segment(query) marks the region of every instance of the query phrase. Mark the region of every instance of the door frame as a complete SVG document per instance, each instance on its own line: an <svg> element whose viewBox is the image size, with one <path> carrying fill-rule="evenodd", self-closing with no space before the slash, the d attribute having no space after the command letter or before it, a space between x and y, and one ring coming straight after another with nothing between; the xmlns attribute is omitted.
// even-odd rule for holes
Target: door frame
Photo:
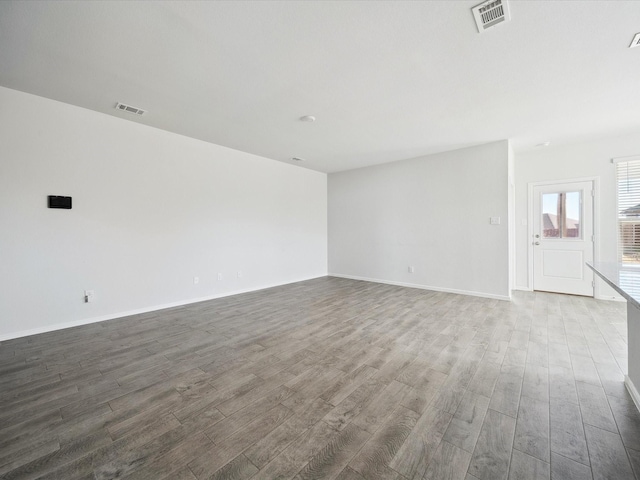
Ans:
<svg viewBox="0 0 640 480"><path fill-rule="evenodd" d="M600 257L600 229L599 225L600 213L600 203L599 199L600 189L600 177L584 177L533 182L528 182L528 207L527 224L528 282L530 291L534 291L534 251L533 238L534 234L533 230L534 206L535 199L534 194L535 187L544 186L550 186L559 184L583 182L593 182L593 188L594 192L593 201L593 233L594 237L593 246L593 258L594 262L598 262ZM594 299L600 299L600 282L594 279Z"/></svg>

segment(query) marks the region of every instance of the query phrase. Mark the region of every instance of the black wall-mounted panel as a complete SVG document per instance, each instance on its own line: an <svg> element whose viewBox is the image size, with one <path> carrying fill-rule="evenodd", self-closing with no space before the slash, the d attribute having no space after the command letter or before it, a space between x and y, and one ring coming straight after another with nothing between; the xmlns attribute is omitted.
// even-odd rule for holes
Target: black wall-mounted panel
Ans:
<svg viewBox="0 0 640 480"><path fill-rule="evenodd" d="M61 196L57 196L50 195L48 198L48 207L51 208L72 209L72 197Z"/></svg>

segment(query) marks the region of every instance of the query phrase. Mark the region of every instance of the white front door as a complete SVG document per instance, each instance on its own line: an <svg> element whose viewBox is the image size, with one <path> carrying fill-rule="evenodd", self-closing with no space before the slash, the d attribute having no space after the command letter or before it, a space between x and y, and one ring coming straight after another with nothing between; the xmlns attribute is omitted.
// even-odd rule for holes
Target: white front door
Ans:
<svg viewBox="0 0 640 480"><path fill-rule="evenodd" d="M593 181L538 185L533 188L533 264L534 290L590 296L594 296L593 273L584 263L593 261L594 250L593 213Z"/></svg>

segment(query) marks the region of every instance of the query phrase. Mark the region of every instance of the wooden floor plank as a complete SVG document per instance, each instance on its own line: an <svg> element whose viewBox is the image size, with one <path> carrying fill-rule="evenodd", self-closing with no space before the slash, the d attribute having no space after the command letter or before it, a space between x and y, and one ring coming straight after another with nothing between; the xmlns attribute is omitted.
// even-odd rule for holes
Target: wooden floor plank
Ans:
<svg viewBox="0 0 640 480"><path fill-rule="evenodd" d="M310 459L308 463L302 468L294 478L297 480L323 478L336 478L353 457L363 446L371 434L351 424L335 437Z"/></svg>
<svg viewBox="0 0 640 480"><path fill-rule="evenodd" d="M551 478L550 467L549 463L540 460L518 450L514 448L512 455L508 480L548 480Z"/></svg>
<svg viewBox="0 0 640 480"><path fill-rule="evenodd" d="M600 386L577 381L576 384L582 417L584 423L616 433L618 432L616 424L603 388Z"/></svg>
<svg viewBox="0 0 640 480"><path fill-rule="evenodd" d="M403 444L389 464L389 466L406 477L411 478L421 478L426 471L427 467L448 427L453 415L433 407L426 410L418 420L415 426Z"/></svg>
<svg viewBox="0 0 640 480"><path fill-rule="evenodd" d="M512 450L516 421L511 417L492 410L488 410L477 442L475 447L469 468L469 472L481 480L498 480L507 478Z"/></svg>
<svg viewBox="0 0 640 480"><path fill-rule="evenodd" d="M443 440L439 446L423 477L424 480L464 480L471 458L471 453L461 449Z"/></svg>
<svg viewBox="0 0 640 480"><path fill-rule="evenodd" d="M291 410L281 405L278 405L260 416L232 435L216 443L216 447L210 451L200 456L187 464L198 478L212 476L221 468L249 447L265 436L282 423L294 413Z"/></svg>
<svg viewBox="0 0 640 480"><path fill-rule="evenodd" d="M589 425L585 425L585 432L589 449L594 480L609 479L623 480L635 478L621 440L619 435Z"/></svg>
<svg viewBox="0 0 640 480"><path fill-rule="evenodd" d="M320 398L308 402L304 408L300 407L295 413L293 417L289 419L257 442L244 453L248 459L255 465L261 468L267 464L304 432L314 425L331 410L335 407Z"/></svg>
<svg viewBox="0 0 640 480"><path fill-rule="evenodd" d="M256 474L255 480L270 480L274 478L293 478L295 474L299 471L323 448L333 439L339 435L338 431L321 421L295 439L282 453L277 456Z"/></svg>
<svg viewBox="0 0 640 480"><path fill-rule="evenodd" d="M348 465L365 478L397 478L397 473L389 468L389 463L394 457L398 450L417 423L419 415L413 411L400 406L389 417L385 423L381 426L357 455Z"/></svg>
<svg viewBox="0 0 640 480"><path fill-rule="evenodd" d="M640 469L640 416L624 385L627 352L624 304L538 292L514 292L512 302L327 277L48 333L0 343L0 474L2 478L85 479L107 478L204 479L338 478L342 480L413 479L586 478L629 478Z"/></svg>
<svg viewBox="0 0 640 480"><path fill-rule="evenodd" d="M552 453L551 458L551 478L555 479L578 480L592 480L592 473L590 467L574 461L556 453Z"/></svg>
<svg viewBox="0 0 640 480"><path fill-rule="evenodd" d="M549 406L547 402L523 396L521 399L517 419L514 442L514 448L531 456L539 459L547 463L550 462Z"/></svg>
<svg viewBox="0 0 640 480"><path fill-rule="evenodd" d="M474 449L477 440L487 411L489 406L490 400L486 397L467 391L453 417L448 427L443 439L451 444L456 446L471 453Z"/></svg>

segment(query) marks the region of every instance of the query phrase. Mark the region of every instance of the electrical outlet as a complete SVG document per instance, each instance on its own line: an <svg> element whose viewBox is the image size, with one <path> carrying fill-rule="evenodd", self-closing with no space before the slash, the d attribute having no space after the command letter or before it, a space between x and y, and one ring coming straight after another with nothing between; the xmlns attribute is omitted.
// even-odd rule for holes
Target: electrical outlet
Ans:
<svg viewBox="0 0 640 480"><path fill-rule="evenodd" d="M194 275L193 280L194 285L199 284L200 279L198 278L200 277L195 276Z"/></svg>
<svg viewBox="0 0 640 480"><path fill-rule="evenodd" d="M490 217L490 224L493 225L500 225L501 221L500 217Z"/></svg>
<svg viewBox="0 0 640 480"><path fill-rule="evenodd" d="M94 301L95 299L95 291L93 290L85 290L84 295L84 299L85 303L89 303Z"/></svg>
<svg viewBox="0 0 640 480"><path fill-rule="evenodd" d="M410 273L414 273L415 271L415 270L414 266L409 266L408 268L408 272Z"/></svg>
<svg viewBox="0 0 640 480"><path fill-rule="evenodd" d="M242 278L243 274L242 271L238 271L237 273L237 277L240 278Z"/></svg>
<svg viewBox="0 0 640 480"><path fill-rule="evenodd" d="M222 273L218 273L217 275L217 279L218 281L222 281L223 277L223 274Z"/></svg>

